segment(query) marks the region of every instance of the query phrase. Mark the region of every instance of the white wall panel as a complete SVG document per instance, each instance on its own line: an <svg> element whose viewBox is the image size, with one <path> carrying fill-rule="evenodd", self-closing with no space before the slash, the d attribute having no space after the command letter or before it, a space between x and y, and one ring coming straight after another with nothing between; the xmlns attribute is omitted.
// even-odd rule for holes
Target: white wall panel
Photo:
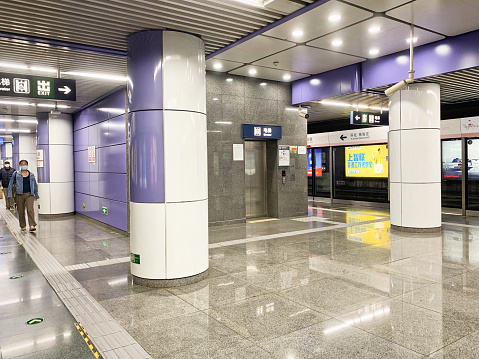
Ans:
<svg viewBox="0 0 479 359"><path fill-rule="evenodd" d="M181 111L164 111L164 128L165 158L165 190L166 202L177 202L199 200L205 200L208 196L207 155L207 139L206 116L201 114Z"/></svg>
<svg viewBox="0 0 479 359"><path fill-rule="evenodd" d="M163 57L164 61L163 74L163 105L165 109L188 110L206 114L206 93L205 76L206 72L204 42L199 38L188 34L169 31L163 31Z"/></svg>
<svg viewBox="0 0 479 359"><path fill-rule="evenodd" d="M401 182L401 153L400 149L401 139L401 131L393 131L389 133L389 144L388 148L389 166L389 177L391 182Z"/></svg>
<svg viewBox="0 0 479 359"><path fill-rule="evenodd" d="M400 121L401 119L401 101L400 103L401 95L401 91L394 93L390 98L389 105L389 127L390 131L399 130L401 125Z"/></svg>
<svg viewBox="0 0 479 359"><path fill-rule="evenodd" d="M69 145L49 145L50 175L50 182L74 182L73 150L73 146Z"/></svg>
<svg viewBox="0 0 479 359"><path fill-rule="evenodd" d="M437 84L411 84L405 89L401 91L401 128L404 129L431 128L440 128L440 86Z"/></svg>
<svg viewBox="0 0 479 359"><path fill-rule="evenodd" d="M401 153L401 176L402 182L414 183L441 182L441 160L440 137L440 129L417 129L411 130L401 131L401 146L399 149Z"/></svg>
<svg viewBox="0 0 479 359"><path fill-rule="evenodd" d="M390 189L390 217L391 225L402 226L402 216L401 211L402 205L401 200L402 202L402 196L401 189L402 183L392 183L392 181L389 185Z"/></svg>
<svg viewBox="0 0 479 359"><path fill-rule="evenodd" d="M50 189L50 183L38 183L38 187L39 197L38 203L39 207L38 212L40 214L51 214Z"/></svg>
<svg viewBox="0 0 479 359"><path fill-rule="evenodd" d="M75 211L74 204L74 182L68 182L64 183L50 183L50 214L58 214L71 213Z"/></svg>
<svg viewBox="0 0 479 359"><path fill-rule="evenodd" d="M55 145L60 144L69 145L73 146L73 125L72 116L67 114L55 115L49 114L49 145Z"/></svg>
<svg viewBox="0 0 479 359"><path fill-rule="evenodd" d="M208 199L203 201L180 203L166 203L166 232L167 278L182 278L198 274L208 269ZM186 218L188 223L185 225Z"/></svg>
<svg viewBox="0 0 479 359"><path fill-rule="evenodd" d="M5 152L6 158L12 158L13 151L12 147L12 143L5 143Z"/></svg>
<svg viewBox="0 0 479 359"><path fill-rule="evenodd" d="M136 254L140 255L140 264L131 263L131 273L137 277L149 279L166 279L165 254L165 204L159 203L140 203L130 202L130 252Z"/></svg>
<svg viewBox="0 0 479 359"><path fill-rule="evenodd" d="M432 228L441 226L441 183L421 184L410 184L402 183L402 227L423 228Z"/></svg>

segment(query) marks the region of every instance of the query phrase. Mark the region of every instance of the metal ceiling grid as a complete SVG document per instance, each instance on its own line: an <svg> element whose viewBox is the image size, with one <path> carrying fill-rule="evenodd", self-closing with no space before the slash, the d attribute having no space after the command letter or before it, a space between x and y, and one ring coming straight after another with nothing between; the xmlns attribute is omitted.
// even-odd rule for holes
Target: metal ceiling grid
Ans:
<svg viewBox="0 0 479 359"><path fill-rule="evenodd" d="M126 50L126 39L129 34L146 29L172 29L200 35L204 40L207 54L219 49L283 17L287 13L276 10L252 6L232 0L142 0L88 0L80 2L73 0L37 0L33 2L28 0L0 0L0 15L2 19L0 31L4 31L22 34L122 50ZM299 9L315 0L295 0Z"/></svg>

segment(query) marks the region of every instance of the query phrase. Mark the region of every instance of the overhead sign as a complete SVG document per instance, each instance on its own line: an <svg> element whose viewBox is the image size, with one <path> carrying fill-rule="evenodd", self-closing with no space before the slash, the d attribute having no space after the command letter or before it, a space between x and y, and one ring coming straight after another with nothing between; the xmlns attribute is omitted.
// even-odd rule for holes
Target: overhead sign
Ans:
<svg viewBox="0 0 479 359"><path fill-rule="evenodd" d="M18 74L0 73L0 96L18 97L27 98L35 98L61 100L76 101L76 80L53 78Z"/></svg>
<svg viewBox="0 0 479 359"><path fill-rule="evenodd" d="M243 138L248 139L282 139L282 127L280 126L258 125L248 124L243 124L242 127L243 134Z"/></svg>
<svg viewBox="0 0 479 359"><path fill-rule="evenodd" d="M389 126L376 126L378 127L364 128L353 130L342 131L332 132L328 133L329 137L329 146L349 146L362 144L379 143L383 143L388 142L388 138Z"/></svg>
<svg viewBox="0 0 479 359"><path fill-rule="evenodd" d="M389 126L389 114L383 114L364 112L354 111L350 111L350 124L355 125L359 125L382 126Z"/></svg>
<svg viewBox="0 0 479 359"><path fill-rule="evenodd" d="M378 178L388 178L388 146L383 144L384 145L376 145L358 146L346 147L345 154L346 177Z"/></svg>

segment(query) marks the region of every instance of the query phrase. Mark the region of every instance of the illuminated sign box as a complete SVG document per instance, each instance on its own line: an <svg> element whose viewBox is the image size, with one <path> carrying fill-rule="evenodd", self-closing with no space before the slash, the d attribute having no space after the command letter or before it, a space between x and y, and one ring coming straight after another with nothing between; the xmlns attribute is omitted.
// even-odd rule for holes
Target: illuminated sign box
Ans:
<svg viewBox="0 0 479 359"><path fill-rule="evenodd" d="M282 127L280 126L263 125L243 124L242 127L242 137L245 139L265 139L276 140L282 138Z"/></svg>
<svg viewBox="0 0 479 359"><path fill-rule="evenodd" d="M378 178L388 178L388 149L387 145L367 145L365 146L356 146L346 147L345 151L345 155L346 177Z"/></svg>

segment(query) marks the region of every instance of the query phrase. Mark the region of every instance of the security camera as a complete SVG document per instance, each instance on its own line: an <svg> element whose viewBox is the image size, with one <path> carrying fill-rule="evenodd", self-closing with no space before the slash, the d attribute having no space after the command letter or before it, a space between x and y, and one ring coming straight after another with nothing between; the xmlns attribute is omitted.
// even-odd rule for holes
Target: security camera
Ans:
<svg viewBox="0 0 479 359"><path fill-rule="evenodd" d="M299 116L300 116L307 119L310 117L308 113L307 114L307 109L303 109L299 108Z"/></svg>

